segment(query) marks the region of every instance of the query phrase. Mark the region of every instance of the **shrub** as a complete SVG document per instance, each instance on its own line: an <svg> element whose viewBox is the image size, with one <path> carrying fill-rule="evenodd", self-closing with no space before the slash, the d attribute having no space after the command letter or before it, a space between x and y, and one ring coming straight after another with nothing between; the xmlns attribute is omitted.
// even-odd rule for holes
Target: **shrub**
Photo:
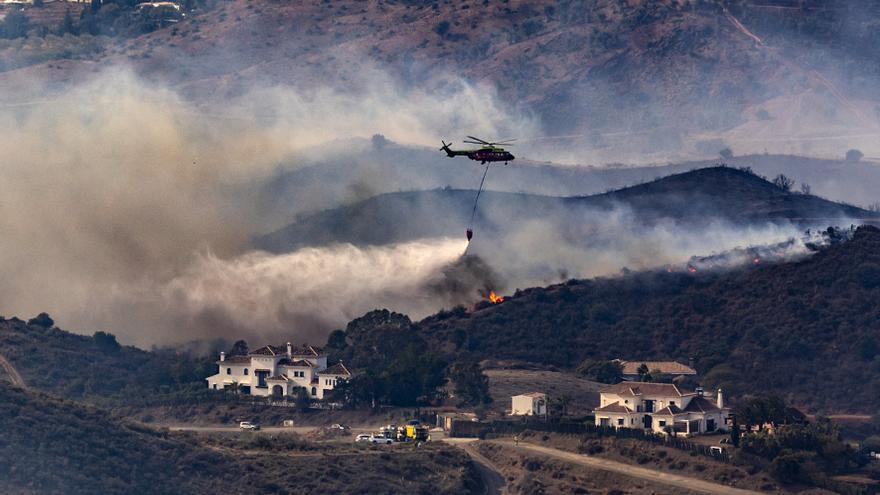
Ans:
<svg viewBox="0 0 880 495"><path fill-rule="evenodd" d="M784 191L789 192L796 181L788 177L783 174L780 174L773 179L773 184L775 185Z"/></svg>
<svg viewBox="0 0 880 495"><path fill-rule="evenodd" d="M54 320L47 313L43 312L34 317L27 321L28 325L32 325L41 327L46 328L50 328L54 326Z"/></svg>
<svg viewBox="0 0 880 495"><path fill-rule="evenodd" d="M440 22L436 25L434 30L439 36L444 37L448 34L450 27L450 23L444 20Z"/></svg>
<svg viewBox="0 0 880 495"><path fill-rule="evenodd" d="M859 162L864 155L862 152L856 149L851 149L846 152L845 156L845 160L852 163Z"/></svg>

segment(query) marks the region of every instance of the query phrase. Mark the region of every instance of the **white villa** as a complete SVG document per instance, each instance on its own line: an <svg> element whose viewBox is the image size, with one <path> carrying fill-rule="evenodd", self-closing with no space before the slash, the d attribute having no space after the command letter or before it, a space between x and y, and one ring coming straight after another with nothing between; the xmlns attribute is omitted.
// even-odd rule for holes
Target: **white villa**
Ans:
<svg viewBox="0 0 880 495"><path fill-rule="evenodd" d="M250 352L247 356L232 356L227 358L224 352L220 353L218 364L218 373L207 378L208 389L221 390L237 386L239 392L256 396L272 396L278 398L293 395L298 387L305 387L311 399L323 399L326 392L333 389L339 380L348 380L352 375L342 363L327 367L327 356L321 349L307 345L296 347L287 342L286 348L269 345Z"/></svg>
<svg viewBox="0 0 880 495"><path fill-rule="evenodd" d="M595 424L601 426L646 429L659 433L667 432L670 427L675 436L686 436L726 429L729 408L725 408L722 392L719 388L715 402L704 396L702 389L684 394L675 384L634 382L622 382L600 390L600 407L595 410Z"/></svg>

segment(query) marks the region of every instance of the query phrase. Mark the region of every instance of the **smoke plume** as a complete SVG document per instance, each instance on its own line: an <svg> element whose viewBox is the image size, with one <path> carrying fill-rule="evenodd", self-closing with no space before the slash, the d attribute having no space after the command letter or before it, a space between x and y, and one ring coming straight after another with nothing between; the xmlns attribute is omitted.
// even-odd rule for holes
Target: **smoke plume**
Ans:
<svg viewBox="0 0 880 495"><path fill-rule="evenodd" d="M63 327L76 331L106 330L119 334L124 343L151 344L241 332L251 335L285 330L288 335L345 323L346 319L378 305L395 306L396 297L406 302L399 309L417 313L427 311L423 298L410 293L445 263L453 262L465 249L459 241L433 240L379 249L340 246L276 257L248 251L250 237L267 230L262 184L282 163L295 168L297 152L321 144L332 154L333 143L348 137L370 137L378 131L401 142L428 142L451 131L449 125L460 125L491 136L531 125L528 120L504 113L490 90L461 83L438 95L400 89L378 71L366 72L356 95L330 89L308 90L286 87L259 87L238 98L210 108L196 108L167 87L142 81L130 71L113 69L61 89L30 80L31 92L44 95L28 103L0 107L0 148L5 151L0 182L0 273L0 312L25 316L48 310ZM477 104L494 109L484 114L467 111Z"/></svg>

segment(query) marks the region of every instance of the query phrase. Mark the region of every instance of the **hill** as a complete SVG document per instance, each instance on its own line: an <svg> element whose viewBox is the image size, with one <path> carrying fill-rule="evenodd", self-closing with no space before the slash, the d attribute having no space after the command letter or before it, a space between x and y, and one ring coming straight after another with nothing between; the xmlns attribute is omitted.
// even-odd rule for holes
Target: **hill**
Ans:
<svg viewBox="0 0 880 495"><path fill-rule="evenodd" d="M572 280L564 284L516 292L499 305L479 304L472 313L464 310L445 311L415 324L415 328L434 348L450 354L468 352L480 358L511 359L573 368L585 359L693 359L707 387L721 386L734 397L767 392L777 393L812 411L874 413L879 405L877 391L880 384L876 370L880 357L880 314L876 301L880 291L880 229L860 226L852 241L836 245L798 262L752 266L738 271L711 274L667 273L644 273L609 279Z"/></svg>
<svg viewBox="0 0 880 495"><path fill-rule="evenodd" d="M77 335L49 325L41 324L29 324L17 318L0 319L0 354L14 366L28 387L60 397L94 402L143 401L162 394L185 393L204 388L204 377L214 372L213 357L196 357L184 349L161 349L147 351L131 346L120 346L112 334L98 332L92 336Z"/></svg>
<svg viewBox="0 0 880 495"><path fill-rule="evenodd" d="M534 221L559 227L564 238L579 239L591 224L594 229L607 228L611 218L624 213L628 222L650 226L665 222L696 228L718 221L740 226L790 222L807 226L825 226L836 221L849 223L848 218L880 218L877 213L807 195L786 191L749 172L727 167L714 167L677 174L646 183L598 195L566 198L486 191L481 196L475 224L481 239L487 239L489 244L497 244L520 227ZM306 246L316 246L334 242L348 242L356 244L384 244L429 237L460 236L469 222L475 191L444 189L428 191L388 193L346 206L303 216L291 225L255 240L256 247L276 252L283 252Z"/></svg>
<svg viewBox="0 0 880 495"><path fill-rule="evenodd" d="M363 140L347 140L331 157L321 156L317 158L299 157L297 164L281 171L267 179L260 195L268 225L280 226L289 223L291 216L314 212L361 201L380 194L403 191L429 190L437 188L470 189L479 184L483 170L478 163L463 159L451 160L435 150L401 145L377 138L372 145ZM521 150L529 154L503 167L494 167L487 179L487 188L493 191L552 196L583 196L603 193L666 176L717 165L718 159L643 166L585 166L592 157L585 155L574 166L532 161L528 158L540 158L540 152L527 147ZM833 200L863 206L879 202L880 167L870 162L847 162L843 160L828 160L789 155L761 155L734 156L723 161L734 168L749 167L758 174L771 178L783 173L795 181L794 190L800 190L806 183L812 194ZM567 144L560 143L558 150L566 150Z"/></svg>
<svg viewBox="0 0 880 495"><path fill-rule="evenodd" d="M870 110L877 99L877 54L868 48L876 41L873 26L880 14L874 6L855 6L850 2L802 2L793 16L791 2L706 1L702 2L659 1L630 3L601 0L590 2L515 1L498 4L393 1L366 3L349 0L327 3L234 0L226 2L195 1L199 9L174 26L120 40L112 38L117 19L126 17L114 2L108 2L97 17L106 21L106 29L89 29L100 36L83 35L60 42L56 36L32 36L32 42L13 40L0 44L0 70L7 67L6 83L15 84L16 76L46 76L66 80L84 79L98 66L129 65L148 80L165 82L194 100L219 105L259 84L300 86L351 86L377 66L407 87L441 92L462 79L492 86L505 106L538 115L548 133L578 133L566 142L612 161L624 156L693 154L699 144L723 138L737 150L839 154L849 147L875 148L866 128L876 132L877 120Z"/></svg>
<svg viewBox="0 0 880 495"><path fill-rule="evenodd" d="M288 435L249 435L239 439L224 437L209 444L197 436L170 433L133 422L114 419L108 413L74 403L33 394L0 382L0 413L10 424L0 432L0 490L6 493L116 494L137 492L150 493L293 493L303 490L340 493L427 493L462 493L475 488L477 477L466 454L442 445L426 446L418 451L399 449L386 453L345 446L310 444Z"/></svg>

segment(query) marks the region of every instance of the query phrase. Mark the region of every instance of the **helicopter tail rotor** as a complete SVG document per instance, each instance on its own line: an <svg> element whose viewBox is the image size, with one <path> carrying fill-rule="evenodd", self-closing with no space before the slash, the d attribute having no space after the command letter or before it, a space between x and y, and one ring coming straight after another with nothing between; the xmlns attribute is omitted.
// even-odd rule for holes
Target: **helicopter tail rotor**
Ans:
<svg viewBox="0 0 880 495"><path fill-rule="evenodd" d="M455 156L449 148L452 143L447 144L445 141L441 140L442 146L439 151L445 151L449 157L453 157Z"/></svg>

